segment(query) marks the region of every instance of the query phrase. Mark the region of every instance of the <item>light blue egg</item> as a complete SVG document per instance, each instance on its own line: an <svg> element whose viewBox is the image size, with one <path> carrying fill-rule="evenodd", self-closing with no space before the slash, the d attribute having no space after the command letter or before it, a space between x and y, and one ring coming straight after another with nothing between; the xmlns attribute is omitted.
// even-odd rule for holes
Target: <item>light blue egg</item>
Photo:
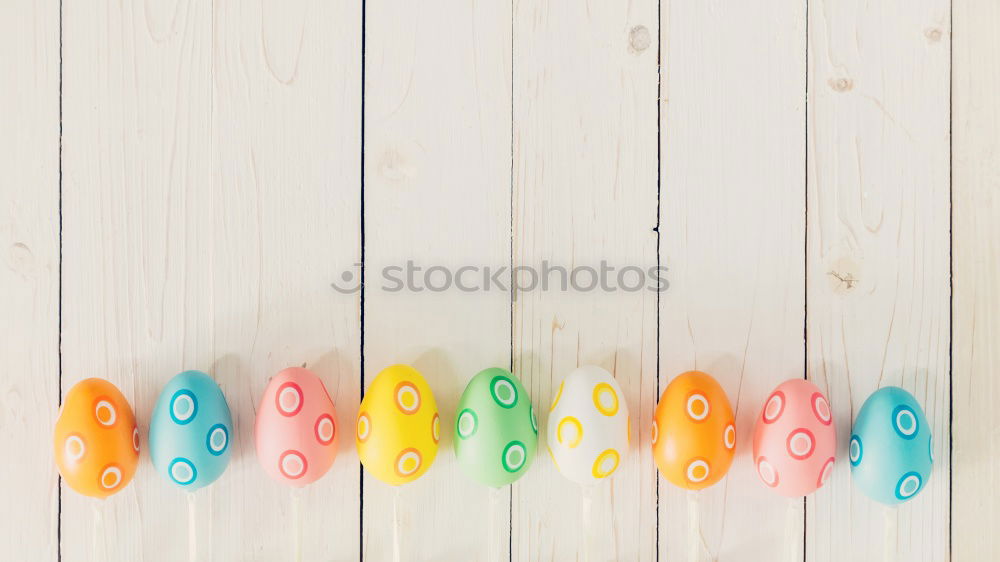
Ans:
<svg viewBox="0 0 1000 562"><path fill-rule="evenodd" d="M172 378L166 385L159 396L150 421L149 442L152 461L157 471L168 481L188 491L193 491L212 483L226 470L230 457L230 442L233 431L231 414L223 392L212 378L200 371L185 371Z"/></svg>
<svg viewBox="0 0 1000 562"><path fill-rule="evenodd" d="M855 421L849 446L849 456L853 482L869 497L884 504L893 505L910 500L926 487L932 471L932 439L930 426L920 405L910 393L898 387L885 387L872 394L864 403Z"/></svg>

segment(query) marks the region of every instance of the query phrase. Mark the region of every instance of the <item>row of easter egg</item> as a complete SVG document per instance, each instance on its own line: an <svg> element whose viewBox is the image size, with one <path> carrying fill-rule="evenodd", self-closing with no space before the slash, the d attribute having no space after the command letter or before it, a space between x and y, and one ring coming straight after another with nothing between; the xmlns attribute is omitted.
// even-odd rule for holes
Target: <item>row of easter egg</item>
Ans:
<svg viewBox="0 0 1000 562"><path fill-rule="evenodd" d="M54 453L59 470L69 486L84 495L104 498L124 488L136 470L140 445L139 430L129 403L114 385L96 377L76 384L67 394L54 430ZM736 448L736 424L730 403L719 382L706 373L691 371L675 377L664 391L655 410L651 431L652 453L659 470L669 482L689 490L701 490L719 481L728 473ZM354 435L361 463L372 475L389 484L401 485L419 478L433 463L441 437L441 418L431 389L421 374L412 367L397 364L382 371L371 383L360 405ZM459 402L453 428L455 456L464 472L482 484L499 488L517 480L530 468L537 449L539 425L530 397L521 382L507 370L492 367L477 374L468 384ZM256 412L255 439L257 457L266 474L279 481L299 488L322 477L335 461L339 434L334 406L320 378L305 368L288 368L270 380ZM613 375L598 367L586 366L575 369L561 382L548 412L547 449L560 474L580 484L594 484L614 474L631 445L632 424L625 398ZM760 480L778 493L792 497L808 494L821 487L830 475L837 454L833 412L826 397L812 382L793 378L779 385L767 398L755 423L752 460ZM229 462L232 419L224 394L211 377L198 371L185 371L169 381L158 398L148 427L153 466L168 481L189 492L209 484L222 475ZM849 450L853 478L862 491L877 501L892 505L910 499L925 487L933 463L930 427L915 397L895 386L874 393L863 405L854 424Z"/></svg>

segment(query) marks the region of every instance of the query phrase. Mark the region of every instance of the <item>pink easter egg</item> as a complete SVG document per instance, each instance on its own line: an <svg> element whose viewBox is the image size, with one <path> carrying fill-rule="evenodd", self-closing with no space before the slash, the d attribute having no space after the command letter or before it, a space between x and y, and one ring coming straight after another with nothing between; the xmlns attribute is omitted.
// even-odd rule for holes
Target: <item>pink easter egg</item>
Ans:
<svg viewBox="0 0 1000 562"><path fill-rule="evenodd" d="M321 380L312 372L304 368L293 367L283 370L269 382L258 409L255 424L255 442L258 461L269 476L277 481L296 487L302 487L322 477L332 465L337 453L338 432L334 405Z"/></svg>
<svg viewBox="0 0 1000 562"><path fill-rule="evenodd" d="M803 379L791 379L780 384L768 397L756 422L753 443L753 456L756 472L765 485L782 495L792 497L807 495L823 485L831 473L835 461L836 433L829 401L816 385Z"/></svg>

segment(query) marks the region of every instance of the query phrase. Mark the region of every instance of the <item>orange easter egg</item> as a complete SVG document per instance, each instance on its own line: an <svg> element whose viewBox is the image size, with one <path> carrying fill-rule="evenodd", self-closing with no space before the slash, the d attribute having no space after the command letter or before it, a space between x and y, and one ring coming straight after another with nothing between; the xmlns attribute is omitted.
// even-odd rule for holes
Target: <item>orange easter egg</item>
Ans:
<svg viewBox="0 0 1000 562"><path fill-rule="evenodd" d="M83 495L99 498L105 498L123 489L131 480L135 472L139 455L139 433L131 407L120 391L108 381L97 378L90 378L79 382L68 391L56 422L53 437L54 455L60 474L72 489Z"/></svg>
<svg viewBox="0 0 1000 562"><path fill-rule="evenodd" d="M665 389L655 410L652 431L653 455L658 468L665 478L673 484L684 489L697 490L708 487L722 479L730 468L735 450L736 435L733 411L724 390L714 378L704 372L690 371L676 377Z"/></svg>

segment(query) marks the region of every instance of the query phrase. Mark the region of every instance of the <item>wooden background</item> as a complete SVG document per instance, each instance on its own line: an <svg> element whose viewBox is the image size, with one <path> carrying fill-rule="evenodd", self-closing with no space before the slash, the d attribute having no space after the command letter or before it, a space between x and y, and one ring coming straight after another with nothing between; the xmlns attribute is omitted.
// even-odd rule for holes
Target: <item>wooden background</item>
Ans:
<svg viewBox="0 0 1000 562"><path fill-rule="evenodd" d="M145 453L133 485L104 503L82 498L60 484L50 451L51 430L63 393L82 377L103 376L123 389L144 429L161 385L183 368L205 369L221 383L235 416L234 459L223 479L194 497L198 560L291 559L293 506L298 500L304 560L391 559L396 501L402 560L829 560L980 561L1000 558L1000 435L998 428L1000 308L1000 7L992 0L553 1L305 0L133 2L0 0L0 354L1 548L5 560L177 560L187 558L188 501L155 474ZM586 494L560 477L544 453L521 481L495 495L462 476L447 445L427 476L395 493L361 471L349 438L330 474L295 498L258 468L251 443L254 408L271 374L305 362L323 378L336 402L342 427L352 427L362 389L385 365L409 362L428 375L449 428L464 382L487 365L514 368L543 414L559 381L577 364L599 364L615 373L635 414L634 447L612 481ZM848 463L839 461L829 485L800 503L767 493L752 471L749 452L753 420L769 390L785 379L806 376L831 396L843 459L852 417L870 392L893 383L916 394L933 425L936 466L930 485L917 499L893 511L879 507L851 486ZM649 422L656 398L673 375L697 367L718 377L737 409L738 455L729 476L689 506L688 497L657 476L649 454ZM385 292L376 280L385 265L589 265L603 260L619 265L667 266L667 292ZM370 282L362 292L342 293L330 287L347 271ZM700 522L697 544L690 544L689 517Z"/></svg>

